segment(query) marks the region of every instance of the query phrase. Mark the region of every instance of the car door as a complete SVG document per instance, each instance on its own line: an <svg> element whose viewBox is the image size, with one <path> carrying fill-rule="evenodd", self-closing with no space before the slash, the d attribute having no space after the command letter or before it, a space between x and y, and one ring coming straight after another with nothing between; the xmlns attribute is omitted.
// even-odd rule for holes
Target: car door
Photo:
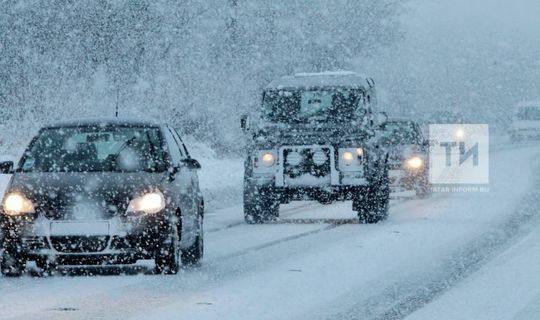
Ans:
<svg viewBox="0 0 540 320"><path fill-rule="evenodd" d="M171 164L175 169L170 185L172 196L176 203L182 207L192 202L191 196L192 190L191 171L182 163L182 159L184 159L184 155L181 151L169 127L165 126L163 129L168 151L171 159ZM184 214L186 208L181 208Z"/></svg>
<svg viewBox="0 0 540 320"><path fill-rule="evenodd" d="M186 157L184 158L190 158L190 154L180 136L176 130L172 128L171 129L173 135L177 140L177 142L182 154ZM198 178L197 169L191 168L190 169L193 191L196 193L200 193L199 182Z"/></svg>
<svg viewBox="0 0 540 320"><path fill-rule="evenodd" d="M166 125L164 134L167 141L168 148L174 165L177 169L175 174L174 179L171 183L171 190L175 198L181 209L182 219L182 224L181 247L186 247L192 244L197 234L198 222L198 207L197 202L198 196L193 187L193 170L187 166L181 161L187 157L185 152L178 143L178 137L174 137L173 130Z"/></svg>

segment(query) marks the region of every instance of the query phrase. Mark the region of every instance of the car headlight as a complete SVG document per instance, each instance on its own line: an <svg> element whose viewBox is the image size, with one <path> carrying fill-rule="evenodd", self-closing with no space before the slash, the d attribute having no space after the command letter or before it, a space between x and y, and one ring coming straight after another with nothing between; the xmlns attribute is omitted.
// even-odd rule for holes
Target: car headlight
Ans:
<svg viewBox="0 0 540 320"><path fill-rule="evenodd" d="M160 192L151 192L143 195L139 197L132 199L129 204L127 211L130 212L143 212L149 214L153 214L158 212L164 209L166 205L164 195Z"/></svg>
<svg viewBox="0 0 540 320"><path fill-rule="evenodd" d="M3 205L3 209L5 214L13 216L30 213L34 213L35 211L33 203L23 194L14 192L15 193L8 193L4 199Z"/></svg>
<svg viewBox="0 0 540 320"><path fill-rule="evenodd" d="M406 161L405 165L406 163L407 168L415 170L423 167L424 163L423 159L418 156L414 156L407 160Z"/></svg>

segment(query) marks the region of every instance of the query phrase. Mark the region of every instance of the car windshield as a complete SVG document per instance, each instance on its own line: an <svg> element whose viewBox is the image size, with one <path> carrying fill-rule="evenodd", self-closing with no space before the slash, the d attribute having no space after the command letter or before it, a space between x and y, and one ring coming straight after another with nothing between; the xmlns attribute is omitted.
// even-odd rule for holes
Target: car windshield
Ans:
<svg viewBox="0 0 540 320"><path fill-rule="evenodd" d="M161 171L164 166L164 162L161 150L161 141L158 128L132 127L70 127L68 128L48 128L41 131L22 158L19 169L23 172L76 172L109 171L133 172L144 171Z"/></svg>
<svg viewBox="0 0 540 320"><path fill-rule="evenodd" d="M413 144L418 143L418 133L413 124L409 122L386 122L382 127L383 137L388 143L396 145L399 144Z"/></svg>
<svg viewBox="0 0 540 320"><path fill-rule="evenodd" d="M264 96L263 103L264 117L271 122L283 122L287 123L294 122L327 121L336 122L341 122L350 121L356 118L363 116L365 112L363 101L364 95L361 90L345 89L327 89L323 90L283 90L267 91Z"/></svg>
<svg viewBox="0 0 540 320"><path fill-rule="evenodd" d="M530 106L532 107L520 107L516 115L517 120L527 120L540 121L540 107L534 107Z"/></svg>

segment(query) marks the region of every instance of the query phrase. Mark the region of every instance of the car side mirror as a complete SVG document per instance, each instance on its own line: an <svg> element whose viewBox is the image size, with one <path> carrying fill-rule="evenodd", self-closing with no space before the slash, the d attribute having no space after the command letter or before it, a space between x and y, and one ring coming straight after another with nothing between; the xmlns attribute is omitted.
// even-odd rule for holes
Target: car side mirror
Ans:
<svg viewBox="0 0 540 320"><path fill-rule="evenodd" d="M249 116L247 115L242 115L241 119L240 120L240 125L242 130L245 131L249 131L250 129Z"/></svg>
<svg viewBox="0 0 540 320"><path fill-rule="evenodd" d="M197 170L201 169L201 164L195 159L191 158L181 159L182 164L183 164L190 169L194 169Z"/></svg>
<svg viewBox="0 0 540 320"><path fill-rule="evenodd" d="M7 174L12 173L14 164L13 161L3 161L5 162L0 162L0 173L3 174Z"/></svg>

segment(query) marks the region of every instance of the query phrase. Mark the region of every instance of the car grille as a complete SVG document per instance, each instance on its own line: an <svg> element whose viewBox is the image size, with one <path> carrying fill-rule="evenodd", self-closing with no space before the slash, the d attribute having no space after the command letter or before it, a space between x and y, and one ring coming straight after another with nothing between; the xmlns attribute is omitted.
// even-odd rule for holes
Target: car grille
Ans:
<svg viewBox="0 0 540 320"><path fill-rule="evenodd" d="M329 175L331 170L331 149L326 147L291 147L283 150L284 168L284 175L288 176L293 179L301 176L307 174L317 177L323 177Z"/></svg>
<svg viewBox="0 0 540 320"><path fill-rule="evenodd" d="M56 251L64 253L81 253L100 252L105 250L109 241L110 236L54 236L50 238L50 240L52 246Z"/></svg>
<svg viewBox="0 0 540 320"><path fill-rule="evenodd" d="M74 216L75 213L73 209L62 206L46 205L48 206L41 206L37 208L38 213L51 220L78 220ZM117 211L104 209L98 211L98 217L92 216L91 219L100 219L104 220L109 219L113 217L117 214ZM115 207L110 206L114 209Z"/></svg>

